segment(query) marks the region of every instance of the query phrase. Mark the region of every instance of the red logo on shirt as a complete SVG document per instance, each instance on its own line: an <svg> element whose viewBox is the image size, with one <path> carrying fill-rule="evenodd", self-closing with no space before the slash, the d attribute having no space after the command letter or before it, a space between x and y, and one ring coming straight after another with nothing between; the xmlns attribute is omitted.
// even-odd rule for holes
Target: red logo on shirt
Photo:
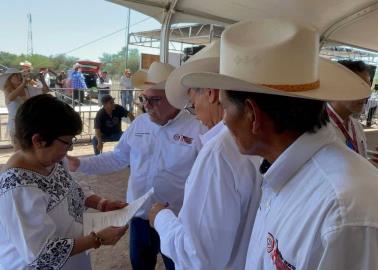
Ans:
<svg viewBox="0 0 378 270"><path fill-rule="evenodd" d="M276 270L295 270L296 268L285 260L282 256L282 255L278 248L278 240L274 238L274 236L270 233L268 233L267 240L267 251L269 254L272 260L273 264L276 268Z"/></svg>
<svg viewBox="0 0 378 270"><path fill-rule="evenodd" d="M188 137L184 135L175 134L173 137L174 140L183 142L188 144L192 144L193 138Z"/></svg>

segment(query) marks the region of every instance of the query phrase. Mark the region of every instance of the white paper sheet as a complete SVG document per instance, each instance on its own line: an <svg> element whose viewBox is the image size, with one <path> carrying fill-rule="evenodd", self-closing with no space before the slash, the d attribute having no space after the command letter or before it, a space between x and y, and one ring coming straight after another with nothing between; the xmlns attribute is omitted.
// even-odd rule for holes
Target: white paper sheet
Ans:
<svg viewBox="0 0 378 270"><path fill-rule="evenodd" d="M87 213L89 212L84 213L83 218L84 235L88 235L92 231L96 232L110 226L125 226L143 205L146 201L154 192L152 188L145 194L130 204L126 207L122 209L106 212L99 212Z"/></svg>

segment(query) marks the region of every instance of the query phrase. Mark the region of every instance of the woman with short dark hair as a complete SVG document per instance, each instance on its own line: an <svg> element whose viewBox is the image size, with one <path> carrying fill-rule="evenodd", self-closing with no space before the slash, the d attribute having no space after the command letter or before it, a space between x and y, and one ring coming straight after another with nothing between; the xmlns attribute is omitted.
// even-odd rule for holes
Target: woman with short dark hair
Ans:
<svg viewBox="0 0 378 270"><path fill-rule="evenodd" d="M87 188L82 188L70 175L60 163L75 141L75 136L82 132L82 122L80 117L71 107L52 96L44 94L29 99L20 107L16 115L16 136L21 148L8 161L0 178L0 268L9 269L91 269L89 257L83 251L103 245L114 245L126 232L127 227L109 227L98 232L83 236L83 213L87 207L96 208L102 211L108 211L124 207L126 203L106 200L94 194Z"/></svg>

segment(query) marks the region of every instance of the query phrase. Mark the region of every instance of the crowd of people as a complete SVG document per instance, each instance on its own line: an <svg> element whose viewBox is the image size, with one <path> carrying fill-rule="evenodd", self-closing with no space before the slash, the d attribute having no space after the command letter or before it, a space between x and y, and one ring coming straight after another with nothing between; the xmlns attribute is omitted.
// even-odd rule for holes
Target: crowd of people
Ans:
<svg viewBox="0 0 378 270"><path fill-rule="evenodd" d="M125 70L121 83L124 90L133 87L144 90L140 100L146 112L133 119L126 92L120 107L107 92L109 81L103 80L103 107L96 117L96 139L93 143L95 155L81 158L67 155L82 129L81 117L68 105L41 90L35 94L28 93L27 79L11 69L0 77L6 83L2 86L9 104L14 96L28 97L19 102L14 119L14 136L18 149L8 161L0 178L0 269L91 269L89 257L84 251L104 245L114 245L129 229L130 233L130 259L133 270L154 270L160 252L166 269L220 270L263 269L291 270L298 269L378 269L378 170L378 155L368 156L366 139L361 124L353 117L360 113L371 93L370 85L371 79L366 65L359 61L335 62L319 57L319 34L313 27L280 19L266 19L235 23L224 30L221 38L200 51L177 69L167 63L154 62L147 71L137 71L138 79L131 84L129 71ZM103 211L110 211L126 207L152 188L155 192L126 226L110 227L83 236L83 213L88 207ZM97 175L118 171L130 166L126 202L105 199L93 193L87 183L74 181L69 171ZM119 140L113 151L102 152L102 144L108 140ZM122 133L119 123L121 117L130 117L131 125Z"/></svg>

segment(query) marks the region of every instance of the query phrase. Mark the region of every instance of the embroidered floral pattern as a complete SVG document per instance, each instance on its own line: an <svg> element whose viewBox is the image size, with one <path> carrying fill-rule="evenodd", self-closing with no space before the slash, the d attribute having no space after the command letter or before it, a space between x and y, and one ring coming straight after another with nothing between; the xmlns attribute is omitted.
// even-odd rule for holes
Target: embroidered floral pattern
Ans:
<svg viewBox="0 0 378 270"><path fill-rule="evenodd" d="M8 191L19 187L28 186L36 187L49 195L48 205L46 211L49 212L63 200L67 197L68 209L69 214L78 222L82 223L83 213L85 209L84 201L85 203L84 193L78 184L74 181L69 173L59 163L49 176L44 176L35 172L19 168L12 168L5 171L0 179L0 196Z"/></svg>
<svg viewBox="0 0 378 270"><path fill-rule="evenodd" d="M50 241L45 245L43 249L39 255L32 263L28 265L28 269L37 270L54 270L61 269L69 257L72 249L74 245L74 240L69 238L57 238Z"/></svg>

